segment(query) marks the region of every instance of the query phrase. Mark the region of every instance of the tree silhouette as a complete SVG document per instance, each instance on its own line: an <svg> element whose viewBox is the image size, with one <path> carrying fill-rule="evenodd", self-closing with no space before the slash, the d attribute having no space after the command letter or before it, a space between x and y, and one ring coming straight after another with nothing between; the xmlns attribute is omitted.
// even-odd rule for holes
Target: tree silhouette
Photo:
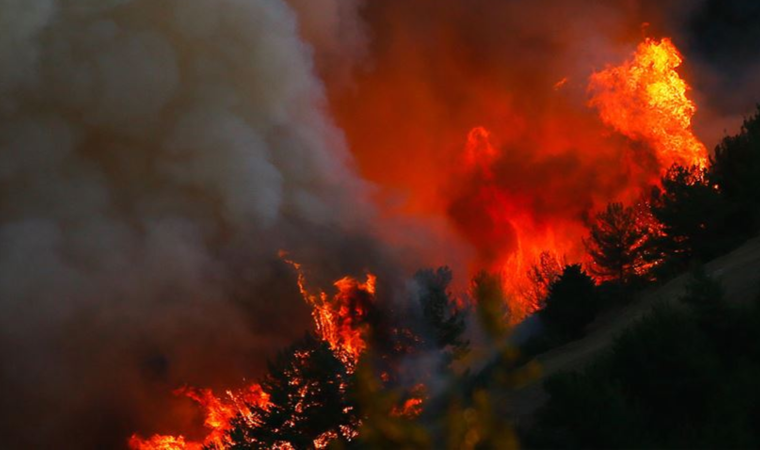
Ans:
<svg viewBox="0 0 760 450"><path fill-rule="evenodd" d="M469 343L462 338L465 328L465 322L466 312L457 307L448 290L449 285L452 279L452 271L447 267L441 267L436 270L428 269L418 271L414 277L419 290L419 299L426 335L432 336L432 339L428 339L432 347L439 349L449 348L452 356L458 356L467 351Z"/></svg>
<svg viewBox="0 0 760 450"><path fill-rule="evenodd" d="M561 276L550 286L544 309L540 310L539 315L548 329L564 338L576 338L582 335L585 327L595 318L599 302L598 292L593 280L583 271L580 265L570 265L565 268Z"/></svg>
<svg viewBox="0 0 760 450"><path fill-rule="evenodd" d="M739 134L727 137L716 147L709 173L711 183L718 186L720 190L732 204L734 208L734 213L730 220L735 232L748 236L755 233L760 227L760 104L757 111L744 121Z"/></svg>
<svg viewBox="0 0 760 450"><path fill-rule="evenodd" d="M675 165L661 178L661 187L654 189L651 198L651 208L652 214L662 226L663 233L657 237L658 250L671 260L679 259L682 266L691 259L708 260L722 253L736 241L736 235L726 228L730 225L726 203L720 192L711 185L706 170L695 167L688 168Z"/></svg>
<svg viewBox="0 0 760 450"><path fill-rule="evenodd" d="M643 205L625 207L620 203L610 203L605 210L598 213L590 227L590 235L588 239L584 239L584 243L594 263L589 268L591 273L601 278L626 283L644 275L656 258L652 240L657 231L657 224Z"/></svg>

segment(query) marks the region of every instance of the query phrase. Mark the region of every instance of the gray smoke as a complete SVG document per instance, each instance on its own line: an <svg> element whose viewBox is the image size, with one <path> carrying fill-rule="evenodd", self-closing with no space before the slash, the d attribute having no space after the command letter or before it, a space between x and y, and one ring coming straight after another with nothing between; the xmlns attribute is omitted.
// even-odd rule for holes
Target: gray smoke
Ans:
<svg viewBox="0 0 760 450"><path fill-rule="evenodd" d="M369 187L356 175L342 135L329 118L323 85L315 75L312 51L301 39L296 15L282 0L0 0L0 331L0 395L2 448L117 448L132 431L150 433L189 425L192 415L160 411L172 389L185 383L220 387L255 375L266 357L309 327L309 310L300 300L290 268L278 261L277 251L287 250L313 270L320 284L344 271L359 273L377 253L365 230L373 215L368 200ZM343 2L318 2L334 7L302 31L323 47L320 62L336 58L348 45L357 56L363 47L361 30L350 25L357 10ZM311 2L294 2L300 9L314 10Z"/></svg>
<svg viewBox="0 0 760 450"><path fill-rule="evenodd" d="M333 87L337 85L342 87L351 86L354 70L367 61L370 35L361 15L366 0L285 0L297 12L302 37L309 42L315 50L315 58L318 71Z"/></svg>

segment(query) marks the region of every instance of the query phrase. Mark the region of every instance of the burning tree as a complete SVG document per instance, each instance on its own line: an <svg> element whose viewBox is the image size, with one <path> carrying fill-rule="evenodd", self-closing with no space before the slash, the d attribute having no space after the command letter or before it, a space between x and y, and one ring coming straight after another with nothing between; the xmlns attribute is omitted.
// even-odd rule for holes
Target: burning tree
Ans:
<svg viewBox="0 0 760 450"><path fill-rule="evenodd" d="M588 239L584 239L584 243L593 262L589 269L592 274L604 280L612 280L622 283L628 283L636 278L644 276L651 267L657 263L657 259L653 245L653 238L658 232L658 225L644 205L624 207L623 203L610 203L605 210L598 213L590 227L590 235Z"/></svg>
<svg viewBox="0 0 760 450"><path fill-rule="evenodd" d="M346 394L350 381L350 375L345 364L338 359L328 343L307 335L304 339L282 352L270 366L269 372L262 384L263 389L269 393L271 403L267 405L250 405L251 414L239 416L232 421L233 428L228 435L228 449L270 448L293 449L324 448L331 440L341 437L350 439L358 425L355 407Z"/></svg>
<svg viewBox="0 0 760 450"><path fill-rule="evenodd" d="M530 290L525 295L532 301L532 306L535 310L539 310L543 308L551 285L560 277L563 271L563 266L568 264L559 258L556 254L548 251L545 251L540 254L538 262L532 266L528 272L528 278L531 282Z"/></svg>

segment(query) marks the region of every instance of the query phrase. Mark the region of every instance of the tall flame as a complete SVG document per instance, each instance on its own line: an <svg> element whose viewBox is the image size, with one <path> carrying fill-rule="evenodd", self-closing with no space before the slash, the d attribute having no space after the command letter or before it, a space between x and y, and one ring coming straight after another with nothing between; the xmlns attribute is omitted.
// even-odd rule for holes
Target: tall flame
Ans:
<svg viewBox="0 0 760 450"><path fill-rule="evenodd" d="M631 59L616 67L610 67L592 75L589 89L594 94L590 104L597 108L603 121L627 137L649 143L656 152L661 167L666 169L675 163L689 167L693 165L704 167L708 161L706 147L692 134L691 121L697 107L686 95L689 87L676 70L682 64L682 56L669 38L665 38L659 41L648 39L641 43Z"/></svg>
<svg viewBox="0 0 760 450"><path fill-rule="evenodd" d="M300 264L286 258L286 254L281 251L280 256L295 269L298 275L298 283L299 289L305 301L314 308L312 312L318 334L321 339L328 343L339 359L351 370L367 346L365 339L367 328L366 318L369 304L374 300L376 288L376 276L370 273L366 274L366 281L362 283L355 279L347 276L333 283L337 289L336 293L331 299L323 290L316 294L310 292L306 286L306 277Z"/></svg>
<svg viewBox="0 0 760 450"><path fill-rule="evenodd" d="M185 436L155 435L148 439L144 439L135 434L130 439L128 443L130 450L199 450L205 447L217 450L221 450L228 447L225 435L232 427L231 420L237 416L242 416L244 420L255 421L250 406L256 406L265 408L270 405L270 396L262 390L261 386L255 383L242 390L234 391L228 390L225 397L216 397L211 389L201 389L189 387L184 387L173 391L177 395L183 395L197 402L202 408L205 415L204 426L210 430L202 442L186 441Z"/></svg>
<svg viewBox="0 0 760 450"><path fill-rule="evenodd" d="M641 178L632 178L630 186L615 193L598 192L599 204L580 205L575 217L555 213L548 217L541 212L543 202L568 195L562 188L575 189L573 185L552 185L553 179L545 178L546 189L521 190L519 180L522 175L508 169L516 157L509 153L513 147L494 145L494 134L482 127L475 127L469 132L463 154L465 195L456 200L458 224L468 238L478 249L487 269L500 274L510 308L511 322L518 322L539 309L548 284L567 262L582 262L584 257L580 239L586 233L581 214L610 201L619 201L622 192L630 202L641 194L639 189L657 180L673 164L704 167L707 162L707 149L693 134L690 123L697 107L687 96L689 87L676 70L682 64L682 57L669 38L657 41L648 39L641 43L632 58L618 66L591 75L589 89L593 94L590 104L597 108L603 123L633 140L645 143L656 158L654 165L631 158L624 159L630 173L646 174ZM553 194L545 197L537 196L540 190ZM518 182L511 182L507 177L517 178ZM555 88L560 88L566 83L561 81ZM598 176L593 170L589 176Z"/></svg>
<svg viewBox="0 0 760 450"><path fill-rule="evenodd" d="M572 240L556 232L551 225L539 221L530 206L516 193L504 188L495 178L493 167L503 155L493 143L490 131L482 127L475 127L469 133L464 152L465 170L478 179L477 190L466 200L484 211L478 214L477 234L477 238L483 240L477 245L482 248L491 248L500 253L486 256L492 263L490 269L500 275L510 309L510 321L515 324L539 309L544 292L537 292L538 286L530 275L535 268L552 260L557 267L568 255L579 257ZM562 226L570 227L569 223Z"/></svg>

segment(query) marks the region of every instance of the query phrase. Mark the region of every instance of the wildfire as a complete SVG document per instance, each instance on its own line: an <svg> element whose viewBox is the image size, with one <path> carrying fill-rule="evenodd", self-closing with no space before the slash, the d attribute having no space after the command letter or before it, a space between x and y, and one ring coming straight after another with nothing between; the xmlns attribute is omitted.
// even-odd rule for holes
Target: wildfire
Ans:
<svg viewBox="0 0 760 450"><path fill-rule="evenodd" d="M131 437L128 444L131 450L199 450L205 448L220 450L227 448L225 433L231 429L231 420L239 415L248 421L255 422L255 418L250 408L254 406L266 408L270 405L269 395L262 390L260 385L254 383L244 389L237 391L226 391L226 397L218 397L213 394L212 390L184 387L173 392L177 395L183 395L197 402L203 408L205 416L204 426L211 431L202 442L186 441L184 436L155 435L148 439L144 439L137 435Z"/></svg>
<svg viewBox="0 0 760 450"><path fill-rule="evenodd" d="M414 418L420 416L423 411L423 404L427 396L427 389L424 384L420 383L411 388L410 393L409 391L410 396L404 400L401 404L393 407L390 412L390 415L394 417L401 417Z"/></svg>
<svg viewBox="0 0 760 450"><path fill-rule="evenodd" d="M633 140L646 143L656 159L652 165L627 155L623 160L630 182L610 192L599 189L585 204L547 212L546 204L583 191L587 178L578 178L575 184L556 182L559 172L548 178L545 173L528 174L542 179L543 184L526 189L526 174L513 170L521 161L511 153L520 144L507 140L507 145L495 145L495 134L483 127L475 127L468 134L463 154L463 176L457 186L462 186L450 209L460 230L479 252L478 270L484 268L500 275L509 306L511 323L519 322L540 308L548 286L565 264L584 261L585 252L580 242L586 232L582 214L604 207L607 202L633 202L673 164L704 167L707 162L707 149L693 134L690 123L697 107L686 95L689 87L676 70L682 64L682 56L668 38L659 41L648 39L641 43L631 59L616 67L610 67L591 76L589 88L593 95L591 105L597 108L603 123ZM537 167L553 165L552 158L564 156L561 152L551 153L552 139L562 139L552 134L541 141L536 151L545 155ZM575 153L578 159L569 160L568 167L587 156L584 152L600 144L586 143ZM587 176L604 178L604 174L592 166ZM568 79L562 79L555 86L555 91L566 85Z"/></svg>
<svg viewBox="0 0 760 450"><path fill-rule="evenodd" d="M143 439L137 435L133 435L128 442L129 448L132 450L202 450L202 443L186 443L185 438L182 436L177 437L173 436L155 435L149 439Z"/></svg>
<svg viewBox="0 0 760 450"><path fill-rule="evenodd" d="M495 136L509 133L507 125L493 133L484 127L473 127L467 137L460 166L453 173L462 177L455 195L442 201L459 230L478 253L477 269L485 268L500 275L510 308L510 322L518 322L539 309L548 287L567 263L581 261L584 253L580 238L587 233L580 215L611 201L635 198L651 179L675 163L704 167L707 161L707 148L692 134L691 121L697 107L686 95L689 87L676 70L682 64L682 56L668 38L659 41L648 39L641 43L630 60L592 75L590 81L591 105L598 109L602 122L633 140L645 142L656 154L657 164L644 170L645 176L632 178L619 186L612 182L585 183L586 179L596 177L601 163L616 159L597 159L602 125L587 108L583 117L569 116L540 128L540 137L514 132L509 145L521 145L515 139L526 138L540 154L530 163L516 164L530 156L527 151L507 153L514 147L495 145ZM368 273L364 281L347 276L334 282L335 294L309 288L304 268L281 253L281 258L296 270L299 292L310 307L318 336L352 373L360 356L366 351L370 317L376 295L376 276ZM257 384L246 390L217 397L208 389L181 388L176 393L194 399L205 411L205 426L210 432L202 442L187 441L184 436L156 435L146 440L134 434L129 441L131 450L197 450L203 448L224 449L227 445L225 435L233 418L240 416L254 425L256 421L249 406L269 407L270 398ZM395 416L414 417L420 414L425 396L414 392L391 412ZM316 448L324 447L338 435L333 431L322 436L313 443ZM556 182L569 168L576 171L568 183ZM555 91L570 88L567 77L553 85ZM567 165L560 160L555 169L553 158L567 158ZM589 122L595 124L594 133L584 128ZM578 202L578 192L592 193ZM538 173L524 169L550 167ZM570 200L552 204L557 197ZM626 171L606 175L612 179ZM514 119L514 124L524 124L528 121ZM345 437L355 430L341 430ZM555 128L554 123L571 125Z"/></svg>
<svg viewBox="0 0 760 450"><path fill-rule="evenodd" d="M493 167L502 155L492 141L492 134L483 127L476 127L469 132L464 152L466 175L477 178L476 189L466 199L470 216L478 217L471 226L477 231L465 230L478 247L487 251L482 257L489 262L489 270L497 272L502 280L510 311L510 322L517 323L540 308L540 303L545 293L546 283L536 279L541 267L551 267L556 272L567 254L577 256L572 240L556 233L553 227L538 220L529 202L519 194L506 189L495 177ZM563 229L573 228L568 224Z"/></svg>
<svg viewBox="0 0 760 450"><path fill-rule="evenodd" d="M409 398L399 407L394 407L391 411L391 416L398 417L407 417L411 418L419 416L422 412L423 399L419 398Z"/></svg>
<svg viewBox="0 0 760 450"><path fill-rule="evenodd" d="M352 371L359 357L367 346L365 338L368 325L366 321L369 305L374 299L376 288L376 277L369 273L363 283L347 276L333 283L337 290L333 297L329 297L325 292L321 291L317 294L309 293L305 275L300 264L285 258L286 254L281 251L280 256L297 271L298 277L297 283L303 297L313 308L313 316L319 337L326 342L348 370ZM231 421L238 417L256 427L258 417L251 411L252 407L271 408L270 395L264 392L259 384L252 384L248 388L238 391L226 391L226 397L218 397L209 389L203 389L184 387L173 392L177 395L183 395L194 400L203 408L205 416L204 425L210 431L202 442L187 441L184 436L158 435L145 439L136 434L129 439L128 445L131 450L200 450L206 448L220 450L230 447L225 435L232 428ZM328 433L314 442L315 448L323 448L337 436ZM341 430L345 436L350 436L355 430ZM283 449L293 448L284 444L279 448ZM299 379L292 382L299 383Z"/></svg>
<svg viewBox="0 0 760 450"><path fill-rule="evenodd" d="M305 301L313 307L313 316L319 337L328 343L339 359L351 370L367 346L365 339L367 328L366 318L368 313L368 308L374 300L376 288L376 276L368 273L364 283L347 276L333 283L337 290L336 294L331 298L322 290L316 294L309 292L306 286L306 278L300 264L286 258L285 253L281 252L280 256L297 271L299 289Z"/></svg>
<svg viewBox="0 0 760 450"><path fill-rule="evenodd" d="M688 167L693 165L704 167L707 162L707 149L692 133L691 120L697 107L686 95L689 87L676 70L682 63L681 55L670 39L665 38L659 41L647 39L639 45L632 59L616 67L610 67L592 75L589 89L594 94L590 104L597 108L603 121L627 137L649 143L656 152L661 167L666 169L675 163Z"/></svg>

